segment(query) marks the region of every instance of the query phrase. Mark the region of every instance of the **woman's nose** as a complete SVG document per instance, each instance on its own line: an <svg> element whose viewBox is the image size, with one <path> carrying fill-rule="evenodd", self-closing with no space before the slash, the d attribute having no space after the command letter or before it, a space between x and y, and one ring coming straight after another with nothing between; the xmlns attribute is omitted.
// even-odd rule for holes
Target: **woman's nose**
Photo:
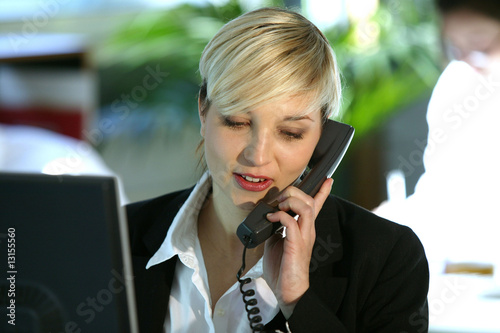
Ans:
<svg viewBox="0 0 500 333"><path fill-rule="evenodd" d="M270 135L267 131L261 131L253 130L251 138L244 150L243 154L245 159L253 166L260 166L268 164L271 160L272 152L272 147Z"/></svg>

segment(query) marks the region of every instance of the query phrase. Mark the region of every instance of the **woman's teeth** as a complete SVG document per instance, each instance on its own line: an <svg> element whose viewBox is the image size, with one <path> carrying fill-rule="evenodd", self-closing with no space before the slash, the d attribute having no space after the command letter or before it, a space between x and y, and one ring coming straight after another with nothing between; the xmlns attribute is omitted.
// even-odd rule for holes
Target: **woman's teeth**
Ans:
<svg viewBox="0 0 500 333"><path fill-rule="evenodd" d="M254 178L249 176L241 175L241 177L250 182L252 182L256 183L265 181L265 179L261 178Z"/></svg>

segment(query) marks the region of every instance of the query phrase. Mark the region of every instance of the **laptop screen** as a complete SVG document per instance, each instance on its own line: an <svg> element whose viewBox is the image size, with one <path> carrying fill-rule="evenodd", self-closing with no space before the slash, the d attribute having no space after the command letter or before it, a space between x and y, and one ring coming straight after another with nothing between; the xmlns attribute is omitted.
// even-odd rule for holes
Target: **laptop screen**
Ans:
<svg viewBox="0 0 500 333"><path fill-rule="evenodd" d="M0 270L0 332L129 332L137 333L137 326L127 229L122 208L118 206L116 180L112 177L26 174L0 173Z"/></svg>

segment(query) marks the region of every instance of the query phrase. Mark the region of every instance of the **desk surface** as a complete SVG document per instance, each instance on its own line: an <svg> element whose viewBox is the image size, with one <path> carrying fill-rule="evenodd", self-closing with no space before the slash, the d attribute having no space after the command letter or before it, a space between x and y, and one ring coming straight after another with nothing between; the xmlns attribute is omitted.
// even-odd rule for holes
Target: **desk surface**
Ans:
<svg viewBox="0 0 500 333"><path fill-rule="evenodd" d="M431 279L428 297L429 305L429 322L430 328L429 332L436 333L500 333L500 285L495 285L492 276L484 276L461 274L446 274L444 275L432 275Z"/></svg>

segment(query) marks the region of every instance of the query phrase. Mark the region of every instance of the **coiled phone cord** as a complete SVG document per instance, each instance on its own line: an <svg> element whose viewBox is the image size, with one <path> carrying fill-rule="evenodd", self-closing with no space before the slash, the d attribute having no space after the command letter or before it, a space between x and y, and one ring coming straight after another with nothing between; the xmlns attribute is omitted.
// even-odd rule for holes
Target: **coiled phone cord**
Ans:
<svg viewBox="0 0 500 333"><path fill-rule="evenodd" d="M245 241L243 253L242 258L242 265L238 272L236 276L240 285L240 291L242 295L243 300L252 332L263 332L264 326L261 322L263 318L259 315L260 310L257 306L257 298L250 298L255 295L255 291L253 289L243 290L243 287L247 284L251 282L251 278L247 278L243 279L241 277L243 274L245 267L245 261L246 251L247 247L250 242L250 238L245 236Z"/></svg>

